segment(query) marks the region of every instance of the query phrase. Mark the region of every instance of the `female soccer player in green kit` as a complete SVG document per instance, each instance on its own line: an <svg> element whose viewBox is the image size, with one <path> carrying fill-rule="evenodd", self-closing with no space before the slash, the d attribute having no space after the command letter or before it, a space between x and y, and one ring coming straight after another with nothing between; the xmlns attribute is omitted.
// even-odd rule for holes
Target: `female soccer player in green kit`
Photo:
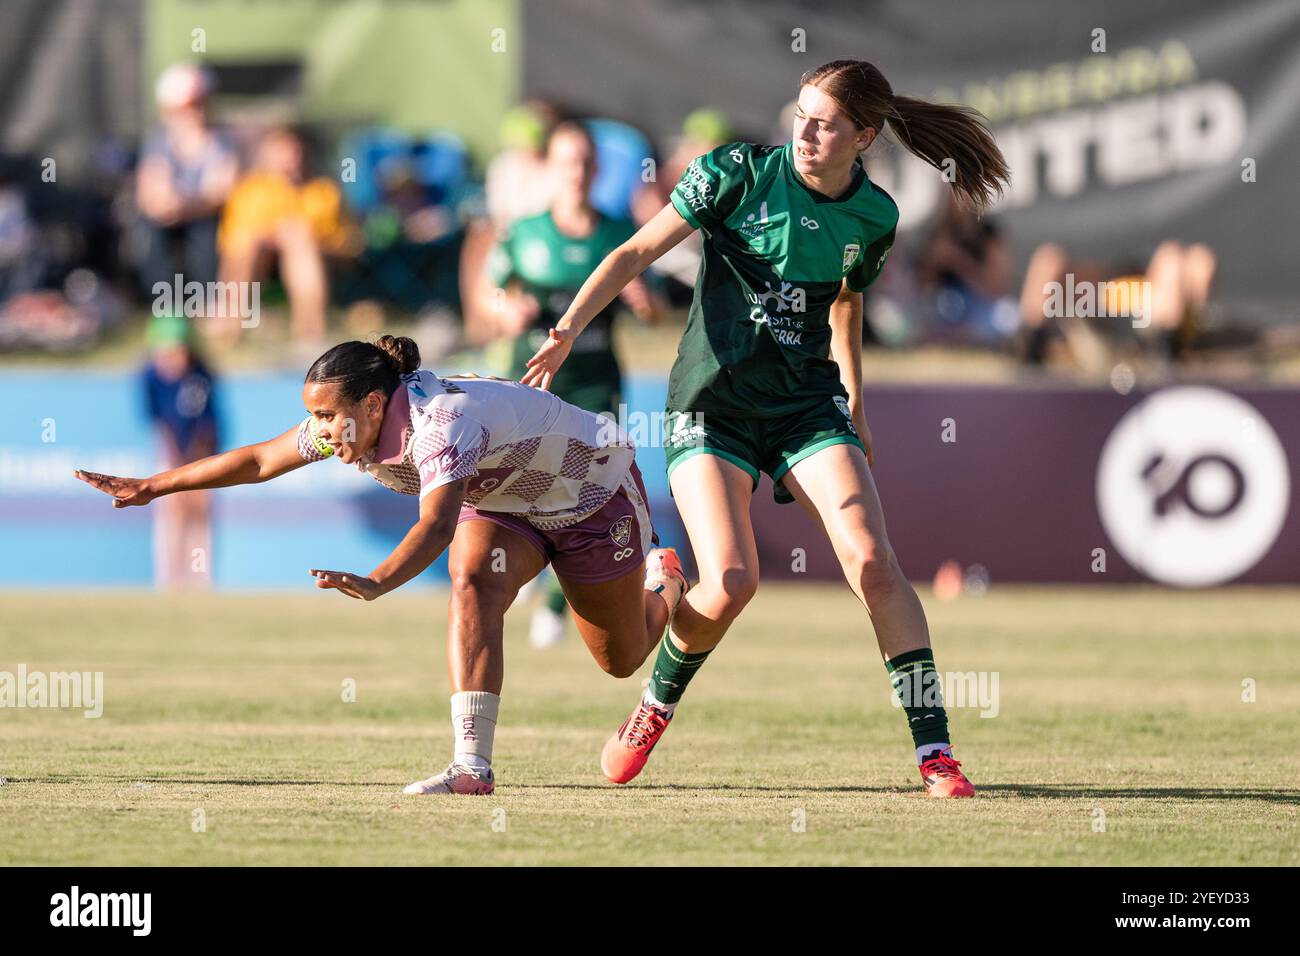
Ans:
<svg viewBox="0 0 1300 956"><path fill-rule="evenodd" d="M607 778L623 784L637 775L666 728L687 684L756 591L759 568L748 507L761 470L773 477L778 500L799 502L825 530L854 592L867 608L890 679L902 699L926 792L931 797L971 797L975 789L954 760L923 609L891 549L872 473L871 439L861 404L862 292L877 276L894 239L898 213L892 198L868 180L858 158L887 124L906 149L948 174L959 198L983 210L1009 179L1007 166L991 135L971 110L897 96L878 68L861 60L836 60L802 76L791 143L779 148L740 143L723 146L693 161L661 212L601 263L533 359L524 381L547 388L587 323L632 279L696 228L704 232L704 253L686 330L670 377L665 440L669 483L696 556L701 581L684 597L662 642L643 699L603 749L601 764Z"/></svg>
<svg viewBox="0 0 1300 956"><path fill-rule="evenodd" d="M588 130L578 121L558 123L547 141L547 167L555 190L547 211L515 221L489 257L488 272L495 286L506 290L502 332L513 339L510 376L519 377L527 371L527 363L574 300L579 289L602 259L632 236L636 227L629 221L605 216L591 205L590 193L596 174L596 146ZM561 399L580 408L618 420L623 378L613 341L613 325L619 309L613 301L597 312L564 368L555 377L550 389ZM567 602L563 591L553 579L544 602L535 609L529 638L534 647L547 648L564 637ZM621 302L642 321L653 322L658 314L657 298L642 279L633 279L620 293Z"/></svg>

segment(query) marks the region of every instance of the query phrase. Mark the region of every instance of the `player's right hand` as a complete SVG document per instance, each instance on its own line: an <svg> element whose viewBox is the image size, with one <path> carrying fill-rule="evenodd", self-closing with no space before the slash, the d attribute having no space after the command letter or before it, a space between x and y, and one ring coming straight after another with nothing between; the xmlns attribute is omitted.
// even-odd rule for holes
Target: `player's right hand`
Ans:
<svg viewBox="0 0 1300 956"><path fill-rule="evenodd" d="M157 496L148 490L146 480L112 476L80 470L76 470L73 475L113 498L112 507L117 508L146 505Z"/></svg>
<svg viewBox="0 0 1300 956"><path fill-rule="evenodd" d="M527 370L521 378L523 383L545 390L549 389L554 376L570 352L575 334L572 330L562 330L551 328L546 341L532 358L527 361Z"/></svg>

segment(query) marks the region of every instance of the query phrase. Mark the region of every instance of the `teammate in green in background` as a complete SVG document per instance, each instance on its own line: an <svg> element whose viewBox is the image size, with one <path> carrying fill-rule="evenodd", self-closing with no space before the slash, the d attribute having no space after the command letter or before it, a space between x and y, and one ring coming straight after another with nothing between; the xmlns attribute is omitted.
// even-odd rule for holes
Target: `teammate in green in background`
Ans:
<svg viewBox="0 0 1300 956"><path fill-rule="evenodd" d="M596 173L596 148L589 131L580 122L568 121L556 125L547 142L547 165L554 191L548 211L515 221L489 258L488 269L495 286L505 290L501 319L503 332L513 339L509 374L517 379L527 371L527 361L547 339L549 332L570 307L580 287L604 258L630 238L636 230L632 222L607 217L592 207L588 196ZM613 342L613 325L620 308L612 301L594 314L582 339L575 344L568 362L551 383L551 390L565 401L617 421L622 400L622 373ZM551 577L544 602L535 609L529 638L534 647L543 648L561 641L566 629L566 599L557 581ZM656 321L659 311L658 298L639 277L620 291L621 302L644 322Z"/></svg>
<svg viewBox="0 0 1300 956"><path fill-rule="evenodd" d="M991 135L972 111L896 95L880 71L862 60L836 60L802 76L791 142L780 148L729 143L692 162L662 211L599 265L533 360L523 380L544 387L552 382L589 321L632 279L696 228L704 233L704 252L687 326L670 379L666 449L670 487L695 553L701 579L678 607L640 703L605 746L601 761L606 777L623 784L637 775L665 730L688 682L757 590L758 560L748 506L761 471L773 477L778 501L798 501L827 533L853 591L867 608L890 679L906 713L925 790L930 797L972 797L974 788L954 758L923 608L891 549L872 473L872 445L861 403L862 292L879 274L894 237L899 212L889 195L869 181L859 157L887 124L903 147L944 172L961 200L983 210L1008 180L1007 166Z"/></svg>

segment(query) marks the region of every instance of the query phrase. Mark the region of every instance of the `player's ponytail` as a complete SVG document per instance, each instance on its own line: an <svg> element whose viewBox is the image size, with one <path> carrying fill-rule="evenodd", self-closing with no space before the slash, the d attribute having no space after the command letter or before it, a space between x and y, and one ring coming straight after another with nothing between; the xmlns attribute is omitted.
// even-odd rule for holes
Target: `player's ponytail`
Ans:
<svg viewBox="0 0 1300 956"><path fill-rule="evenodd" d="M383 335L373 344L360 341L345 342L333 347L317 359L308 370L305 381L323 384L337 384L346 399L355 403L373 391L381 391L390 397L400 383L400 375L417 370L420 365L420 356L417 344L408 337Z"/></svg>
<svg viewBox="0 0 1300 956"><path fill-rule="evenodd" d="M403 336L383 335L376 340L375 345L388 355L399 375L409 373L416 370L420 367L420 353L417 345L411 338Z"/></svg>
<svg viewBox="0 0 1300 956"><path fill-rule="evenodd" d="M802 75L801 85L813 85L836 101L848 117L861 129L874 128L879 136L885 125L904 148L941 171L952 174L952 185L960 200L979 212L987 208L1009 182L1009 170L1004 157L978 111L968 107L937 104L907 96L896 96L888 81L875 66L863 60L838 59Z"/></svg>

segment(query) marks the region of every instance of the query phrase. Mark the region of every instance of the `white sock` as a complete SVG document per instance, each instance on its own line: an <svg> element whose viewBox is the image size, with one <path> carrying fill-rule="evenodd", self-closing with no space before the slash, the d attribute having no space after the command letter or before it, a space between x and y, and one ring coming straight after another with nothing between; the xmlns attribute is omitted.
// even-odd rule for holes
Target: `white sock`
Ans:
<svg viewBox="0 0 1300 956"><path fill-rule="evenodd" d="M927 744L916 748L916 758L919 766L929 756L936 750L942 751L950 757L952 756L950 743L945 742Z"/></svg>
<svg viewBox="0 0 1300 956"><path fill-rule="evenodd" d="M454 761L476 770L488 769L491 763L494 734L499 710L500 696L489 692L473 691L454 693L451 698L451 709L455 752Z"/></svg>

